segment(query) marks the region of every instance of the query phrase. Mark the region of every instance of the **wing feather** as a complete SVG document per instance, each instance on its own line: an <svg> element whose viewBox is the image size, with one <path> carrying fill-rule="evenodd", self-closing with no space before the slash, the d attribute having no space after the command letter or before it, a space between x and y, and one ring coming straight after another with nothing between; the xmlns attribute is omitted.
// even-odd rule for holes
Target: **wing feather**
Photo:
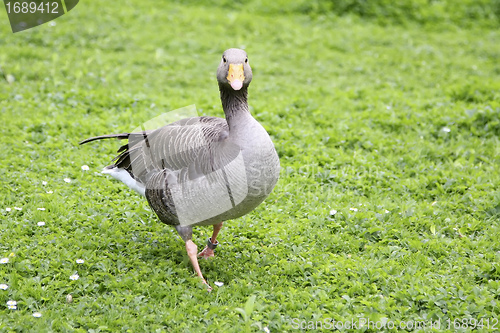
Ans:
<svg viewBox="0 0 500 333"><path fill-rule="evenodd" d="M176 171L186 170L176 174L190 178L209 173L216 168L214 164L216 160L222 160L215 155L227 155L222 143L229 133L227 122L223 118L209 117L185 118L156 130L142 133L133 133L128 136L128 144L121 146L114 161L115 166L127 170L133 178L144 184L148 182L148 176L151 172L163 170Z"/></svg>

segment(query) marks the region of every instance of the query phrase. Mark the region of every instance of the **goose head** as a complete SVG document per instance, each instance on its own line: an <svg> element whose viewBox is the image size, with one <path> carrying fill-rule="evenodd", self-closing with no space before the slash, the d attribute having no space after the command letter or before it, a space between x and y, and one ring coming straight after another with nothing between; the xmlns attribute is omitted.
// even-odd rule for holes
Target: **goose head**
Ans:
<svg viewBox="0 0 500 333"><path fill-rule="evenodd" d="M237 91L249 85L252 79L252 72L246 52L240 49L232 48L227 50L223 53L221 61L217 71L217 79L219 83L219 86L232 90Z"/></svg>

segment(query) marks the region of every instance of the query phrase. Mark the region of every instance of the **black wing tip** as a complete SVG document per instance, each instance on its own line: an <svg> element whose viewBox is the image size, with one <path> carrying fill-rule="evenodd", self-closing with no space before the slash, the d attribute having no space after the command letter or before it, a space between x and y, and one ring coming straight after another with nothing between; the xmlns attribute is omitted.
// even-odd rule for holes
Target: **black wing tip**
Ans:
<svg viewBox="0 0 500 333"><path fill-rule="evenodd" d="M95 138L88 138L90 139L86 139L84 140L79 142L78 145L82 145L95 140L92 140Z"/></svg>
<svg viewBox="0 0 500 333"><path fill-rule="evenodd" d="M130 133L122 133L118 134L115 134L105 135L94 137L89 138L79 142L79 145L81 145L94 141L98 140L115 138L119 140L128 139L128 138L130 135Z"/></svg>

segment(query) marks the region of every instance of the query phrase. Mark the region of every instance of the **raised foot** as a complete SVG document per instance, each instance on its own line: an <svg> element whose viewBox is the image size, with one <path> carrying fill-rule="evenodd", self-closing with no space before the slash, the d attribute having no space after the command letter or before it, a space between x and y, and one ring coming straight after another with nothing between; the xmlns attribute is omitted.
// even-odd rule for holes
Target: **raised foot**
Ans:
<svg viewBox="0 0 500 333"><path fill-rule="evenodd" d="M204 258L206 259L214 257L214 250L210 249L207 245L198 255L198 257Z"/></svg>
<svg viewBox="0 0 500 333"><path fill-rule="evenodd" d="M207 287L207 291L210 292L214 289L206 282L207 281L203 279L203 285L204 283Z"/></svg>

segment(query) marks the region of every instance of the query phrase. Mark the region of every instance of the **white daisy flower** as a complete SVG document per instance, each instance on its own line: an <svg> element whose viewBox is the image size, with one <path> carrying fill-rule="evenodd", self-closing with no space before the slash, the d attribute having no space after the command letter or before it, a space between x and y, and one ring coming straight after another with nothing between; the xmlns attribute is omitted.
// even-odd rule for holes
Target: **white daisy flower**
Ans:
<svg viewBox="0 0 500 333"><path fill-rule="evenodd" d="M19 211L23 210L22 209L21 207L15 207L13 208Z"/></svg>
<svg viewBox="0 0 500 333"><path fill-rule="evenodd" d="M0 260L0 264L4 264L9 263L9 258L1 258Z"/></svg>
<svg viewBox="0 0 500 333"><path fill-rule="evenodd" d="M8 285L6 284L0 284L0 289L3 290L7 290L8 289Z"/></svg>
<svg viewBox="0 0 500 333"><path fill-rule="evenodd" d="M71 280L78 280L79 278L79 277L78 273L76 273L72 275L69 277Z"/></svg>
<svg viewBox="0 0 500 333"><path fill-rule="evenodd" d="M12 211L11 210L10 206L9 208L8 206L5 210L8 212Z"/></svg>
<svg viewBox="0 0 500 333"><path fill-rule="evenodd" d="M48 194L52 194L54 192L51 190L46 192Z"/></svg>
<svg viewBox="0 0 500 333"><path fill-rule="evenodd" d="M37 208L37 210L41 211L45 211L45 208Z"/></svg>
<svg viewBox="0 0 500 333"><path fill-rule="evenodd" d="M337 210L333 209L329 212L331 216L334 216L337 212Z"/></svg>
<svg viewBox="0 0 500 333"><path fill-rule="evenodd" d="M41 221L36 224L39 226L44 226L45 224L45 222Z"/></svg>
<svg viewBox="0 0 500 333"><path fill-rule="evenodd" d="M221 282L216 281L213 283L219 287L223 286L224 284L225 283Z"/></svg>
<svg viewBox="0 0 500 333"><path fill-rule="evenodd" d="M357 212L359 210L356 208L350 208L351 211Z"/></svg>
<svg viewBox="0 0 500 333"><path fill-rule="evenodd" d="M84 260L82 259L76 259L76 263L81 264L85 263L84 262Z"/></svg>
<svg viewBox="0 0 500 333"><path fill-rule="evenodd" d="M442 131L447 133L451 132L451 129L447 127L443 127L442 130Z"/></svg>
<svg viewBox="0 0 500 333"><path fill-rule="evenodd" d="M33 317L38 318L42 317L42 314L39 312L34 312L33 315Z"/></svg>
<svg viewBox="0 0 500 333"><path fill-rule="evenodd" d="M387 214L391 212L389 210L385 210L386 215Z"/></svg>
<svg viewBox="0 0 500 333"><path fill-rule="evenodd" d="M263 328L263 331L267 333L270 333L270 331L268 327L267 326Z"/></svg>
<svg viewBox="0 0 500 333"><path fill-rule="evenodd" d="M7 82L10 84L13 84L11 83L15 82L15 77L12 75L11 74L7 74L5 77Z"/></svg>
<svg viewBox="0 0 500 333"><path fill-rule="evenodd" d="M46 181L42 181L42 185L44 185L44 186L48 184L48 182Z"/></svg>
<svg viewBox="0 0 500 333"><path fill-rule="evenodd" d="M88 171L89 170L89 166L87 165L82 165L81 168L83 171Z"/></svg>
<svg viewBox="0 0 500 333"><path fill-rule="evenodd" d="M14 310L17 309L17 302L13 300L9 300L7 303L8 309Z"/></svg>
<svg viewBox="0 0 500 333"><path fill-rule="evenodd" d="M71 179L69 178L64 178L64 180L66 183L70 183L71 181Z"/></svg>

